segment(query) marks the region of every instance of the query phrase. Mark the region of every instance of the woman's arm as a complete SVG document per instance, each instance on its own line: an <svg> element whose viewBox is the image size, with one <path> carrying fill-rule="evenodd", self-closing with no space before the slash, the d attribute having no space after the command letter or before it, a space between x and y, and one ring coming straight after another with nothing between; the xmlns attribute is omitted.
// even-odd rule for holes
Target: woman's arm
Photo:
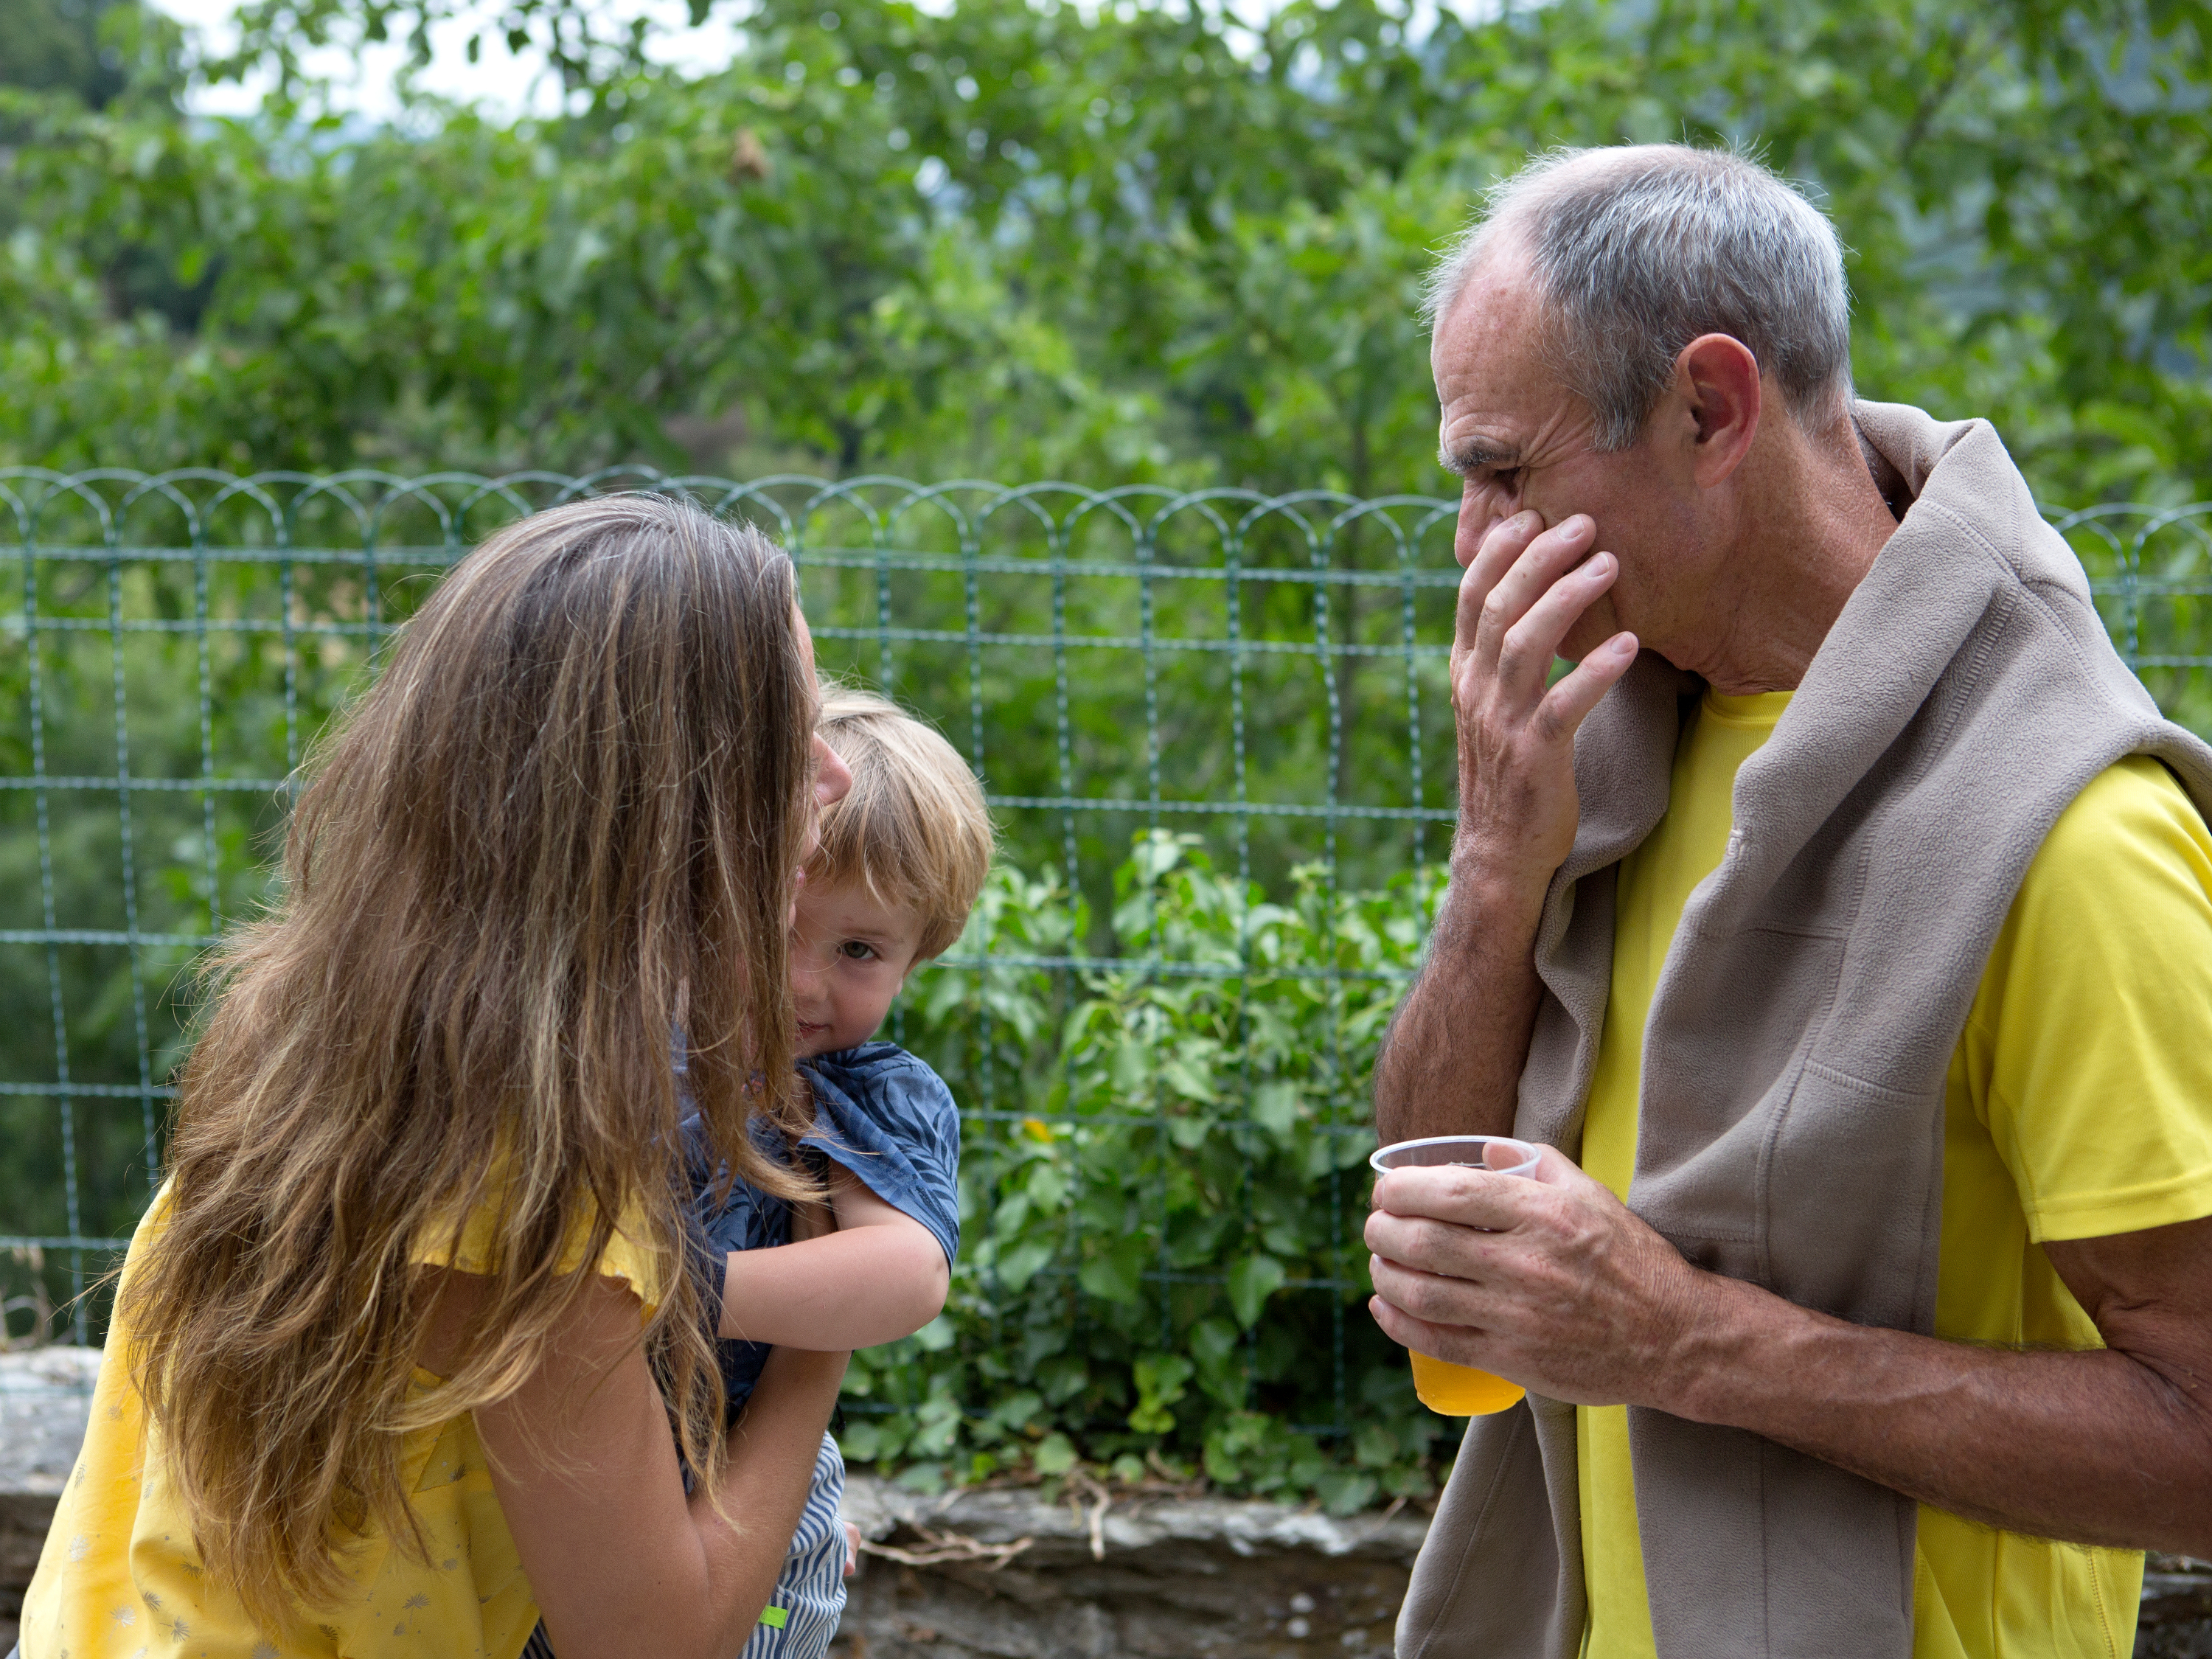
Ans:
<svg viewBox="0 0 2212 1659"><path fill-rule="evenodd" d="M719 1335L798 1348L844 1352L895 1340L920 1330L942 1310L949 1286L949 1268L942 1247L925 1226L876 1195L849 1173L841 1172L830 1183L838 1231L787 1245L728 1254Z"/></svg>
<svg viewBox="0 0 2212 1659"><path fill-rule="evenodd" d="M726 1519L702 1491L686 1499L664 1407L639 1343L640 1302L620 1285L601 1279L585 1292L538 1370L513 1396L476 1413L498 1498L561 1659L726 1659L742 1646L768 1602L806 1501L817 1454L842 1379L847 1354L780 1350L771 1354L740 1425L732 1431L727 1466L717 1489ZM447 1274L454 1299L471 1295L465 1275Z"/></svg>

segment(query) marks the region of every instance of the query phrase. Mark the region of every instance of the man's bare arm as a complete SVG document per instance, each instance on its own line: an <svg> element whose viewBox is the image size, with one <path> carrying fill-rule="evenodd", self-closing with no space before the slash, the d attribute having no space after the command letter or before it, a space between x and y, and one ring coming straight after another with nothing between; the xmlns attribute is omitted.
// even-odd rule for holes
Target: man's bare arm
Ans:
<svg viewBox="0 0 2212 1659"><path fill-rule="evenodd" d="M1579 811L1572 770L1572 738L1583 719L1633 662L1638 642L1624 633L1605 641L1555 686L1545 684L1556 653L1571 625L1611 585L1618 566L1609 553L1591 554L1592 520L1577 514L1549 531L1532 511L1491 526L1470 553L1466 526L1455 549L1464 559L1450 667L1458 757L1460 811L1446 898L1431 935L1428 963L1402 1003L1377 1059L1374 1100L1377 1133L1384 1142L1441 1133L1510 1133L1540 989L1531 955L1546 890L1572 846Z"/></svg>
<svg viewBox="0 0 2212 1659"><path fill-rule="evenodd" d="M1428 962L1394 1017L1376 1065L1374 1102L1377 1134L1383 1143L1443 1134L1509 1134L1541 989L1531 956L1543 890L1533 907L1509 885L1484 892L1474 880L1454 878L1431 933Z"/></svg>
<svg viewBox="0 0 2212 1659"><path fill-rule="evenodd" d="M2104 1352L2018 1352L1985 1349L1843 1323L1753 1291L1771 1306L1746 1308L1733 1342L1684 1394L1689 1414L1748 1428L1948 1511L1992 1527L2082 1543L2212 1556L2212 1219L2045 1247L2049 1257L2108 1343Z"/></svg>
<svg viewBox="0 0 2212 1659"><path fill-rule="evenodd" d="M1441 1357L1494 1370L1552 1397L1587 1404L1632 1403L1759 1433L1937 1507L1994 1527L2086 1543L2212 1555L2212 1219L2045 1247L2051 1260L2109 1344L2101 1352L2001 1351L1853 1324L1798 1307L1760 1288L1692 1267L1673 1247L1556 1153L1547 1152L1534 1182L1462 1170L1396 1171L1377 1185L1381 1208L1369 1221L1380 1322L1393 1339Z"/></svg>

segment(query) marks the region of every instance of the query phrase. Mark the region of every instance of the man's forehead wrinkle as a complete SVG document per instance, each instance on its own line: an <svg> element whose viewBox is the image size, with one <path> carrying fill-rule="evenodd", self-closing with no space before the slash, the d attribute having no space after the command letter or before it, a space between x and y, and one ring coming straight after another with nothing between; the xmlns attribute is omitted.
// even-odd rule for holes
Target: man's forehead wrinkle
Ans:
<svg viewBox="0 0 2212 1659"><path fill-rule="evenodd" d="M1440 405L1439 461L1445 471L1467 477L1482 470L1504 471L1545 465L1583 447L1578 439L1580 404L1565 386L1536 337L1540 331L1542 307L1524 253L1510 246L1489 251L1433 331L1431 359Z"/></svg>

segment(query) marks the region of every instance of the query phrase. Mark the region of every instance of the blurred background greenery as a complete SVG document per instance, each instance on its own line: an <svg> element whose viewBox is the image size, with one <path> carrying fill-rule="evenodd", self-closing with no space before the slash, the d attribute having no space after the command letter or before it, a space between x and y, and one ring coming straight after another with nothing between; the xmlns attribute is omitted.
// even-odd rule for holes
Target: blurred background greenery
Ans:
<svg viewBox="0 0 2212 1659"><path fill-rule="evenodd" d="M0 460L64 465L581 469L625 459L741 476L784 470L1432 493L1439 485L1417 283L1492 179L1546 145L1676 138L1746 144L1818 193L1850 244L1857 373L1865 393L1995 419L2048 501L2193 498L2212 492L2212 33L2202 0L1574 0L1449 9L1357 0L1231 15L1187 4L749 0L729 66L702 75L655 65L649 26L616 26L579 0L515 0L483 12L485 28L550 57L566 89L557 118L499 120L401 84L392 119L343 114L300 70L319 45L413 39L462 8L444 0L250 0L234 55L210 62L137 0L1 0ZM270 88L258 115L232 120L182 115L188 85L229 73Z"/></svg>

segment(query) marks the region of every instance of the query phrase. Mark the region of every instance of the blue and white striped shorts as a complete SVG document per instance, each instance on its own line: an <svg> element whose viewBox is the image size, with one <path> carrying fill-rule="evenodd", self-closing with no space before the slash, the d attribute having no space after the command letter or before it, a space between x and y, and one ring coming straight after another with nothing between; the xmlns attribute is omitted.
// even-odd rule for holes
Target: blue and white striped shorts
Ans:
<svg viewBox="0 0 2212 1659"><path fill-rule="evenodd" d="M817 1458L811 1489L767 1610L743 1646L738 1659L823 1659L836 1632L847 1599L844 1576L848 1542L839 1512L845 1486L845 1469L836 1440L825 1431ZM780 1609L784 1616L780 1626L772 1623Z"/></svg>
<svg viewBox="0 0 2212 1659"><path fill-rule="evenodd" d="M735 1659L823 1659L836 1632L847 1599L843 1571L848 1542L839 1513L845 1482L845 1470L836 1440L825 1431L817 1455L808 1498L766 1611ZM542 1621L526 1643L520 1659L556 1659Z"/></svg>

